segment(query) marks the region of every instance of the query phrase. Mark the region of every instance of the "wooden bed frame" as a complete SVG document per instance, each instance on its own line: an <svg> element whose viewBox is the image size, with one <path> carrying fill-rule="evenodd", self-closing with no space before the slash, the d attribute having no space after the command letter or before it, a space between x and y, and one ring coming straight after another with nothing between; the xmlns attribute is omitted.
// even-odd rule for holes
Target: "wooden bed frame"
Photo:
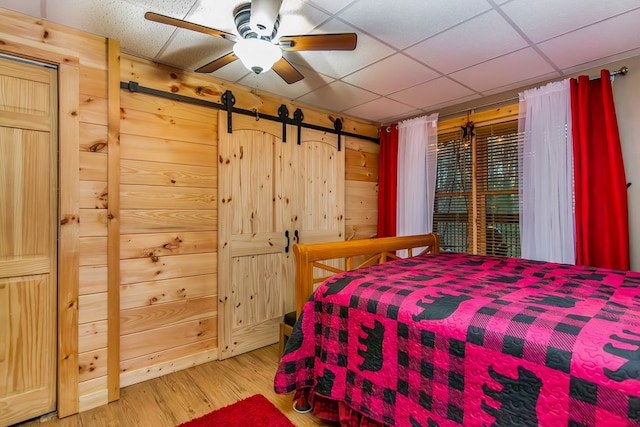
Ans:
<svg viewBox="0 0 640 427"><path fill-rule="evenodd" d="M296 259L296 318L298 317L304 305L314 290L314 285L323 281L334 274L376 264L380 264L390 260L399 258L394 252L398 250L407 249L409 257L413 255L413 248L425 248L419 253L436 253L440 251L439 237L434 233L422 235L378 238L327 243L305 244L294 244L293 249ZM344 260L345 269L341 269L327 264L328 260ZM319 276L314 276L314 269L318 269L325 275ZM355 260L365 259L359 262Z"/></svg>

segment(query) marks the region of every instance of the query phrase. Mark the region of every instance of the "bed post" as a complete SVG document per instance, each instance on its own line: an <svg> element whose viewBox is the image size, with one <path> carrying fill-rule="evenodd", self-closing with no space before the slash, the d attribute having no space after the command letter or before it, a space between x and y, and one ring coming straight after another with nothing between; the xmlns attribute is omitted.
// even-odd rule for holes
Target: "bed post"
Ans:
<svg viewBox="0 0 640 427"><path fill-rule="evenodd" d="M305 303L313 291L313 268L308 259L308 252L300 244L295 244L293 247L293 251L295 255L296 263L295 281L296 291L295 299L296 301L296 319L298 318Z"/></svg>

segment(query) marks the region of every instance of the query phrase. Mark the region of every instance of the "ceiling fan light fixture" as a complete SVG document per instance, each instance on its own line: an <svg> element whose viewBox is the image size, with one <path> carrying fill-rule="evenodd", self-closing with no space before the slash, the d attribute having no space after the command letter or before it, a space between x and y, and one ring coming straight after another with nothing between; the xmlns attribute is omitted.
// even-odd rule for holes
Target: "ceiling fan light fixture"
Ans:
<svg viewBox="0 0 640 427"><path fill-rule="evenodd" d="M282 51L279 46L275 45L269 41L255 38L250 38L246 39L241 39L236 42L233 48L234 53L241 61L247 69L257 74L268 71L273 65L282 58Z"/></svg>

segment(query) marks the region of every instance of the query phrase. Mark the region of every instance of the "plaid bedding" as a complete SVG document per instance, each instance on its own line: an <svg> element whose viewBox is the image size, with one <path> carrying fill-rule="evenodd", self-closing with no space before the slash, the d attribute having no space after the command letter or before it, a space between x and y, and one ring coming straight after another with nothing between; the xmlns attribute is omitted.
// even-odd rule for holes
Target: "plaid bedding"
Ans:
<svg viewBox="0 0 640 427"><path fill-rule="evenodd" d="M451 426L640 426L640 273L504 258L454 254L437 254L399 260L333 276L320 286L304 308L285 349L274 380L275 391L282 394L305 390L318 397L341 402L372 420L388 425L444 427Z"/></svg>

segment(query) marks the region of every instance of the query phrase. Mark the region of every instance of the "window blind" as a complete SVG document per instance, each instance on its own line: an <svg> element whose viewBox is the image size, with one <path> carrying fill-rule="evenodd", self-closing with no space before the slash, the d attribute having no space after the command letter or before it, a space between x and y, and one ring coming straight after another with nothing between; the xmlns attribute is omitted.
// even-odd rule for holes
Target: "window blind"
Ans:
<svg viewBox="0 0 640 427"><path fill-rule="evenodd" d="M521 141L518 135L518 124L515 120L486 126L481 126L476 129L476 168L475 175L477 186L476 221L477 237L477 253L493 255L520 257L519 211L518 188L518 149Z"/></svg>
<svg viewBox="0 0 640 427"><path fill-rule="evenodd" d="M522 142L519 137L517 119L475 127L475 135L465 136L462 129L441 133L438 137L438 158L433 230L440 235L442 248L446 251L520 257L520 245L518 195L518 145Z"/></svg>
<svg viewBox="0 0 640 427"><path fill-rule="evenodd" d="M471 154L472 154L470 141L463 139L463 131L459 130L438 135L436 186L434 205L434 221L433 230L440 236L442 250L457 252L470 252L469 240L471 236L470 230L472 185Z"/></svg>

